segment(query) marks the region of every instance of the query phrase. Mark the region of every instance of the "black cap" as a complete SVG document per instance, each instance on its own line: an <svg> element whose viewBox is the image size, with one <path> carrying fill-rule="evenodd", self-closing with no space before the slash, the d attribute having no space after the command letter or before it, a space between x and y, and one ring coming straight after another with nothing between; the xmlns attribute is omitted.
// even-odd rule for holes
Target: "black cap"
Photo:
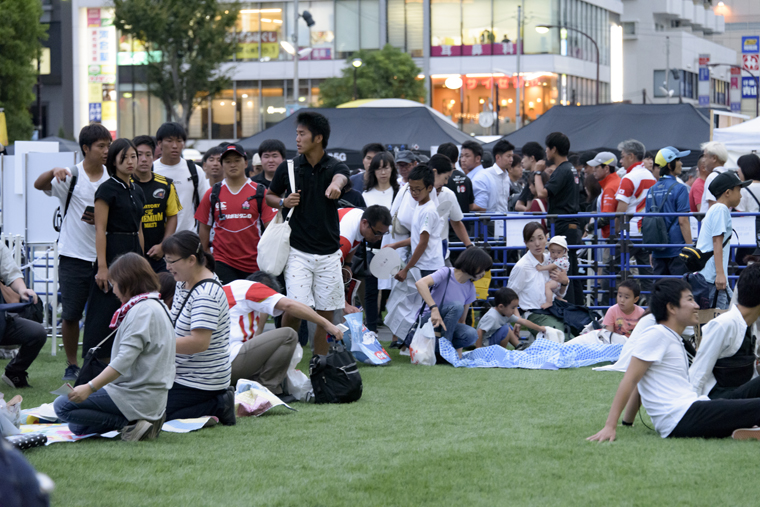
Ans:
<svg viewBox="0 0 760 507"><path fill-rule="evenodd" d="M752 183L752 180L743 181L742 182L734 171L727 171L717 175L717 176L710 184L708 188L716 199L728 190L738 186L744 188L748 186Z"/></svg>
<svg viewBox="0 0 760 507"><path fill-rule="evenodd" d="M242 157L247 160L247 155L244 149L238 144L233 143L226 146L220 157L220 161L229 153L237 153Z"/></svg>

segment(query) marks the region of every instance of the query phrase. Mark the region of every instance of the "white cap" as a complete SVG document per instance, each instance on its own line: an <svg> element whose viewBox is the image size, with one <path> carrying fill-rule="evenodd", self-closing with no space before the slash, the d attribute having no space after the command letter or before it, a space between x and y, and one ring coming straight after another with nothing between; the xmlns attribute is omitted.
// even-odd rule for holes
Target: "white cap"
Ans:
<svg viewBox="0 0 760 507"><path fill-rule="evenodd" d="M549 246L550 245L554 244L562 247L566 250L568 250L568 246L567 244L566 237L562 235L554 235L549 242Z"/></svg>

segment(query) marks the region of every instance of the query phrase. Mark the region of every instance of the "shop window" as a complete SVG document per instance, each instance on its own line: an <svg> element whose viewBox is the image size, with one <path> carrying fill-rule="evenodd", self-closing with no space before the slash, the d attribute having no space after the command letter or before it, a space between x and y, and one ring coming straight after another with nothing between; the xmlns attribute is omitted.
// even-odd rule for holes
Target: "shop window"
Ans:
<svg viewBox="0 0 760 507"><path fill-rule="evenodd" d="M334 58L335 30L334 18L335 14L334 3L331 1L320 1L304 2L303 0L299 2L299 11L309 11L316 25L309 28L303 20L299 20L298 26L299 34L299 45L301 48L310 47L313 49L310 54L302 58L302 60L330 60Z"/></svg>
<svg viewBox="0 0 760 507"><path fill-rule="evenodd" d="M166 110L161 101L154 96L148 94L144 84L136 84L133 91L131 84L127 89L121 88L118 99L118 132L124 137L132 138L138 135L147 134L155 134L159 126L166 121Z"/></svg>
<svg viewBox="0 0 760 507"><path fill-rule="evenodd" d="M236 107L237 111L237 137L242 138L250 136L260 131L261 115L258 82L250 82L246 83L240 82L237 85L237 103ZM247 85L251 87L243 87Z"/></svg>
<svg viewBox="0 0 760 507"><path fill-rule="evenodd" d="M491 26L492 13L491 8L491 0L467 0L462 7L462 31L463 45L489 45L497 42Z"/></svg>
<svg viewBox="0 0 760 507"><path fill-rule="evenodd" d="M423 17L422 0L387 0L387 27L388 43L403 50L408 53L413 57L423 57Z"/></svg>
<svg viewBox="0 0 760 507"><path fill-rule="evenodd" d="M266 61L287 59L287 55L280 46L280 42L285 39L283 8L283 3L254 3L244 5L241 9L235 28L239 42L236 56L237 60L247 61L256 60Z"/></svg>
<svg viewBox="0 0 760 507"><path fill-rule="evenodd" d="M264 124L264 130L285 119L285 99L283 81L263 81L261 91L261 108Z"/></svg>
<svg viewBox="0 0 760 507"><path fill-rule="evenodd" d="M236 108L237 102L233 95L232 90L225 90L214 98L211 102L211 106L212 110L211 115L211 135L212 139L231 139L235 137L234 132L234 126L236 114Z"/></svg>
<svg viewBox="0 0 760 507"><path fill-rule="evenodd" d="M462 35L461 31L462 23L462 6L460 0L431 0L431 46L461 46L462 42Z"/></svg>

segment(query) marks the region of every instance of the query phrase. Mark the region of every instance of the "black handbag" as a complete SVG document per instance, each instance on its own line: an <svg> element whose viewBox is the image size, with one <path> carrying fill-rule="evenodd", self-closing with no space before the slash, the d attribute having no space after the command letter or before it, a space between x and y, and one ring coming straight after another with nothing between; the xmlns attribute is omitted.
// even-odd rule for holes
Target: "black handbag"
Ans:
<svg viewBox="0 0 760 507"><path fill-rule="evenodd" d="M94 347L90 348L85 357L77 379L75 383L75 387L81 385L86 384L102 373L108 365L108 364L99 359L97 355L98 351L105 342L115 335L118 330L114 330L110 334Z"/></svg>
<svg viewBox="0 0 760 507"><path fill-rule="evenodd" d="M312 357L309 367L310 376L316 404L333 403L350 403L358 400L362 397L363 387L362 380L353 354L343 346L342 341L331 345L328 355L316 355Z"/></svg>
<svg viewBox="0 0 760 507"><path fill-rule="evenodd" d="M682 249L679 256L684 263L689 272L696 272L701 271L709 260L713 257L714 253L713 251L707 252L703 252L695 247L686 246ZM723 249L731 241L731 236L723 242Z"/></svg>

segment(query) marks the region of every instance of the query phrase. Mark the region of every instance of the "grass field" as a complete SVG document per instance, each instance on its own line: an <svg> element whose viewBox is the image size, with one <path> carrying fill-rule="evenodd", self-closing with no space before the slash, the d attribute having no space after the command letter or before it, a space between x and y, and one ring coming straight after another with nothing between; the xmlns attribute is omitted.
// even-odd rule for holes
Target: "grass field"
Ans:
<svg viewBox="0 0 760 507"><path fill-rule="evenodd" d="M236 427L219 426L188 434L163 433L158 440L133 444L96 438L70 444L57 444L25 452L31 464L55 480L54 506L275 506L548 505L757 505L755 479L760 453L758 443L727 440L664 440L637 421L633 428L618 428L618 442L603 444L585 442L585 438L601 429L621 374L593 372L590 368L560 371L480 370L412 366L394 350L392 366L381 368L361 367L365 393L358 403L336 406L295 405L299 412L276 409L259 418L238 419ZM53 400L48 392L60 386L64 358L43 352L30 370L31 390L21 391L26 409ZM5 388L6 399L17 393Z"/></svg>

